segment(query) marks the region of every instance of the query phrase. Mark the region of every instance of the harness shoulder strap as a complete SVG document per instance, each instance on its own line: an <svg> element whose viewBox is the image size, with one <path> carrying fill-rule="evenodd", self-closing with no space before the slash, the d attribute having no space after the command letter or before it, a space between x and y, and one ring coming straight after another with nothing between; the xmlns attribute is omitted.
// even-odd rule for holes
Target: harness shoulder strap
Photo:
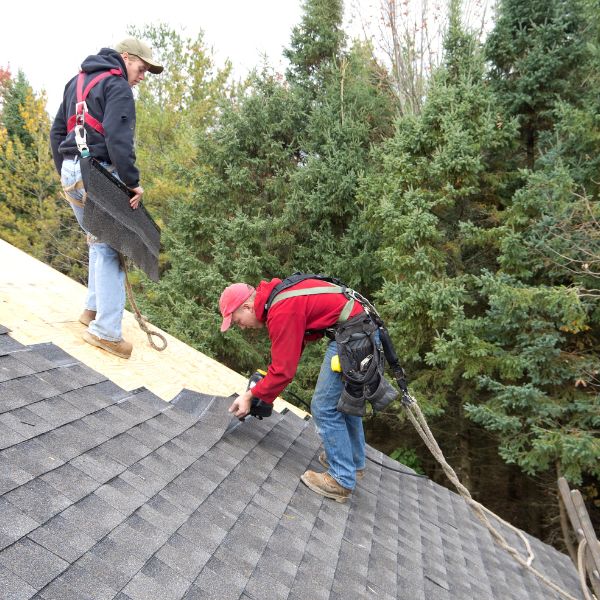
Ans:
<svg viewBox="0 0 600 600"><path fill-rule="evenodd" d="M67 132L69 133L74 129L78 115L85 113L85 124L90 126L100 134L104 136L104 129L102 123L88 113L85 103L88 96L92 88L104 79L110 76L122 76L121 69L114 68L99 74L92 78L84 89L83 87L85 80L85 74L82 70L78 76L76 87L76 111L74 115L70 116L67 122Z"/></svg>
<svg viewBox="0 0 600 600"><path fill-rule="evenodd" d="M347 288L345 287L339 286L330 282L326 282L331 286L329 287L322 286L285 291L278 293L272 298L270 298L270 307L283 300L293 297L314 295L327 294L344 294ZM355 303L354 298L349 298L343 308L337 322L342 323L346 321L351 313Z"/></svg>

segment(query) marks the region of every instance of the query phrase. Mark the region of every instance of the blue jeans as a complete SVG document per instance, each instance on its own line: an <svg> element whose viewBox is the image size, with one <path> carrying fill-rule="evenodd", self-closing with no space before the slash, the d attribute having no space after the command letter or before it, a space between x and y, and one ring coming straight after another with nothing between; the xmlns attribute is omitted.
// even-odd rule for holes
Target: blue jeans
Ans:
<svg viewBox="0 0 600 600"><path fill-rule="evenodd" d="M331 370L331 358L337 354L337 345L335 341L331 341L328 345L321 368L311 403L311 411L315 425L323 443L328 462L330 466L328 472L342 487L349 489L354 489L356 481L356 470L365 469L365 441L362 418L345 414L337 411L337 404L343 389L342 374Z"/></svg>
<svg viewBox="0 0 600 600"><path fill-rule="evenodd" d="M125 275L120 265L118 252L107 244L98 241L83 228L83 215L84 209L76 204L83 202L83 189L77 189L64 192L77 203L70 203L78 223L88 236L89 252L88 291L85 303L86 308L96 312L96 318L90 324L88 330L91 334L109 341L120 341L122 337L122 329L121 325L125 304L125 287L124 283ZM81 173L79 160L77 156L74 160L70 159L62 161L61 181L63 188L69 187L81 180Z"/></svg>

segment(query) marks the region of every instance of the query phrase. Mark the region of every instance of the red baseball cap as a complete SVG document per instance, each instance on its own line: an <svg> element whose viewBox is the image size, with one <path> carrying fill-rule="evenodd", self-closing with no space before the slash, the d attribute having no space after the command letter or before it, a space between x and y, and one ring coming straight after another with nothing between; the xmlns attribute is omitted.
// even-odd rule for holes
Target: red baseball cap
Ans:
<svg viewBox="0 0 600 600"><path fill-rule="evenodd" d="M231 326L232 317L232 313L238 308L255 292L255 288L245 283L236 283L227 287L222 293L219 300L219 308L223 317L223 321L219 331L224 332Z"/></svg>

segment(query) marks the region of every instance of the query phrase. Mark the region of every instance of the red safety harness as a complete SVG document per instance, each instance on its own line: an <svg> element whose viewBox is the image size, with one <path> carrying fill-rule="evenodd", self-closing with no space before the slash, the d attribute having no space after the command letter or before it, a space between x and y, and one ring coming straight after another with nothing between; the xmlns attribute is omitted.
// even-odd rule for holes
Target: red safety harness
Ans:
<svg viewBox="0 0 600 600"><path fill-rule="evenodd" d="M90 126L100 134L104 136L104 129L102 123L88 113L86 100L92 88L102 80L112 75L121 76L122 70L116 68L103 72L94 77L83 90L83 86L86 74L81 71L78 76L76 92L77 98L75 114L69 117L67 124L67 132L69 133L74 129L77 124L85 124Z"/></svg>

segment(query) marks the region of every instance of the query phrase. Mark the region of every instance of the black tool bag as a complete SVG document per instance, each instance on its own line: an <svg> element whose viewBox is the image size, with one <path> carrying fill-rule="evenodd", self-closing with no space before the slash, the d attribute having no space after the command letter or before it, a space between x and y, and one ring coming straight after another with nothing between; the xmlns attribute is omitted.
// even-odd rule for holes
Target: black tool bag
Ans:
<svg viewBox="0 0 600 600"><path fill-rule="evenodd" d="M366 401L370 402L375 412L382 410L399 395L397 391L384 377L385 363L385 358L382 346L376 335L378 327L367 314L362 313L337 326L335 337L341 366L344 388L337 405L337 410L346 414L363 417L366 413Z"/></svg>

